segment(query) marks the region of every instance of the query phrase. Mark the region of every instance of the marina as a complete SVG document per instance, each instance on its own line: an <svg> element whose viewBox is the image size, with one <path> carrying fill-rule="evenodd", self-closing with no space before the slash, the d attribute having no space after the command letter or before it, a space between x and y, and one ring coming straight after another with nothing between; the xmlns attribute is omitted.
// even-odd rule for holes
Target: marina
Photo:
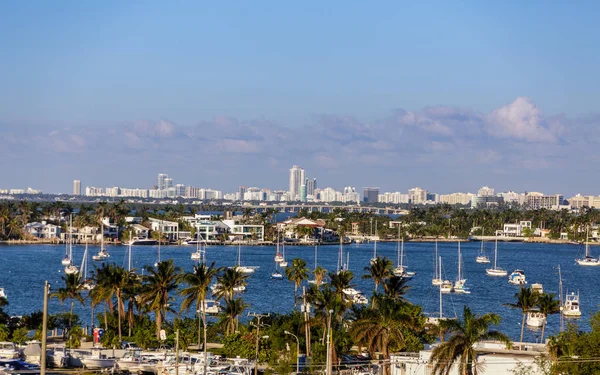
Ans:
<svg viewBox="0 0 600 375"><path fill-rule="evenodd" d="M542 284L545 292L558 294L559 286L558 267L560 263L564 295L576 296L581 318L566 320L575 322L584 330L589 329L589 318L598 310L597 303L600 293L589 280L598 277L599 268L578 266L573 259L585 249L577 245L559 245L524 243L498 243L503 266L509 269L522 269L530 282ZM60 264L66 248L59 245L1 245L0 249L4 254L5 261L0 265L0 285L9 297L8 314L23 315L42 309L43 283L48 279L54 291L63 285L64 267ZM520 312L502 305L514 301L515 287L507 283L507 277L490 277L486 275L486 265L476 263L475 259L480 250L480 243L461 243L461 271L468 276L470 294L449 294L444 299L444 316L458 316L465 303L477 313L495 312L503 318L499 328L515 339L519 337L521 316ZM210 246L206 246L206 259L222 267L236 266L239 250L245 261L257 268L249 277L245 292L241 296L250 306L249 311L280 313L290 312L293 308L293 283L286 281L272 282L275 246ZM417 274L408 282L411 287L406 297L409 301L421 305L426 313L439 313L439 286L432 285L435 243L420 243L404 242L404 254L410 261L411 270ZM318 265L330 271L338 269L340 250L353 260L347 265L354 274L353 287L362 291L368 299L373 291L373 281L360 279L373 254L373 244L354 244L339 246L320 246L318 250ZM444 263L440 279L455 280L457 276L458 256L456 243L438 243L438 252ZM189 272L196 262L190 259L190 248L185 246L162 247L162 259L174 259L175 264ZM152 265L156 260L158 246L132 246L131 266L140 273L143 265ZM112 256L105 261L128 268L129 257L128 246L107 245L107 250ZM315 264L316 249L309 247L294 247L287 250L286 259L302 258L310 265ZM397 242L379 242L376 254L392 260L397 260ZM559 314L548 316L547 334L556 334L559 329ZM73 245L73 263L81 264L85 249L84 245ZM89 324L89 309L76 305L75 310L85 324ZM50 314L65 311L66 307L50 299ZM534 341L540 334L539 330L526 329L525 340ZM88 252L94 254L99 250L99 246L89 246ZM281 297L273 300L273 294Z"/></svg>

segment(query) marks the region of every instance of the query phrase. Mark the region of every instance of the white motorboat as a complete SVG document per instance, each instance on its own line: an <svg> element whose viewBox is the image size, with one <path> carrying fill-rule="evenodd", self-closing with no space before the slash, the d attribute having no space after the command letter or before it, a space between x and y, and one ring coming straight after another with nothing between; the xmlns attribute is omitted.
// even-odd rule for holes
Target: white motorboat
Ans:
<svg viewBox="0 0 600 375"><path fill-rule="evenodd" d="M438 243L436 238L435 245L435 249L434 276L432 280L432 285L436 286L440 286L443 282L441 274L441 267L439 267L439 263L438 263L440 258L438 256Z"/></svg>
<svg viewBox="0 0 600 375"><path fill-rule="evenodd" d="M61 263L63 266L67 266L71 264L71 261L67 254L62 260Z"/></svg>
<svg viewBox="0 0 600 375"><path fill-rule="evenodd" d="M484 242L483 238L482 237L481 243L481 247L478 255L476 258L476 263L484 264L488 264L491 262L490 261L489 257L486 256ZM482 231L482 235L483 237L483 233Z"/></svg>
<svg viewBox="0 0 600 375"><path fill-rule="evenodd" d="M233 291L236 292L243 292L246 290L246 286L245 285L241 285L233 288ZM213 294L217 291L219 284L212 284L210 287Z"/></svg>
<svg viewBox="0 0 600 375"><path fill-rule="evenodd" d="M349 287L342 290L345 295L349 296L353 296L361 294L361 291L351 287Z"/></svg>
<svg viewBox="0 0 600 375"><path fill-rule="evenodd" d="M504 269L497 267L497 238L495 242L494 257L494 267L489 269L486 269L486 274L490 276L505 276L509 273Z"/></svg>
<svg viewBox="0 0 600 375"><path fill-rule="evenodd" d="M206 314L213 315L217 314L221 311L221 307L218 301L212 300L204 300L203 309L202 309Z"/></svg>
<svg viewBox="0 0 600 375"><path fill-rule="evenodd" d="M462 272L463 263L462 256L460 249L460 240L458 243L458 268L457 279L454 284L453 290L455 293L466 294L470 294L469 288L465 287L466 279L462 277L464 276Z"/></svg>
<svg viewBox="0 0 600 375"><path fill-rule="evenodd" d="M41 346L41 342L36 340L26 342L27 346L24 348L23 353L25 360L29 363L40 365L41 363L42 351Z"/></svg>
<svg viewBox="0 0 600 375"><path fill-rule="evenodd" d="M368 304L368 299L362 294L356 294L351 296L350 301L354 304L359 304L364 305Z"/></svg>
<svg viewBox="0 0 600 375"><path fill-rule="evenodd" d="M581 315L579 300L579 293L575 294L573 291L571 294L567 294L564 305L561 308L563 316L568 317L580 317Z"/></svg>
<svg viewBox="0 0 600 375"><path fill-rule="evenodd" d="M47 362L51 367L58 368L68 367L70 364L70 355L66 348L65 344L59 344L47 350Z"/></svg>
<svg viewBox="0 0 600 375"><path fill-rule="evenodd" d="M600 266L600 260L591 256L589 248L589 241L587 233L587 228L586 230L585 255L584 258L582 258L576 259L577 264L581 266Z"/></svg>
<svg viewBox="0 0 600 375"><path fill-rule="evenodd" d="M65 274L77 274L79 271L78 267L74 265L67 265L64 270Z"/></svg>
<svg viewBox="0 0 600 375"><path fill-rule="evenodd" d="M19 358L20 356L20 352L14 343L10 342L2 341L4 342L0 342L0 358L4 359L8 359Z"/></svg>
<svg viewBox="0 0 600 375"><path fill-rule="evenodd" d="M0 288L0 298L7 298L7 294L6 296L5 290L4 288Z"/></svg>
<svg viewBox="0 0 600 375"><path fill-rule="evenodd" d="M91 354L83 356L80 360L86 369L98 370L102 369L111 368L115 366L116 362L116 358L110 358L103 354L101 350L97 348L93 348Z"/></svg>
<svg viewBox="0 0 600 375"><path fill-rule="evenodd" d="M542 313L537 310L532 310L528 312L527 311L526 324L527 326L534 327L542 327L546 319L546 317Z"/></svg>
<svg viewBox="0 0 600 375"><path fill-rule="evenodd" d="M514 285L523 285L527 284L527 283L524 271L517 269L512 272L509 276L508 282Z"/></svg>
<svg viewBox="0 0 600 375"><path fill-rule="evenodd" d="M448 280L445 280L441 283L440 288L442 293L451 293L453 290L453 284L452 282Z"/></svg>
<svg viewBox="0 0 600 375"><path fill-rule="evenodd" d="M535 284L531 284L531 289L533 293L537 293L541 295L542 294L544 293L543 287L541 283L533 283Z"/></svg>

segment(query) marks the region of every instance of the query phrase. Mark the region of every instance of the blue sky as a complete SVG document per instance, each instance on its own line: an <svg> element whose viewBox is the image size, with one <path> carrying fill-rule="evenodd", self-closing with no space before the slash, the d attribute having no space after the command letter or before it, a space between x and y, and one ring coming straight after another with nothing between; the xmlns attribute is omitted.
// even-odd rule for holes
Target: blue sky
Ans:
<svg viewBox="0 0 600 375"><path fill-rule="evenodd" d="M287 170L294 164L300 164L325 187L379 185L383 190L402 191L417 185L437 192L474 191L482 184L505 190L600 194L595 168L600 120L599 35L596 27L599 2L503 1L260 2L116 1L91 2L66 1L58 2L0 2L0 157L15 170L0 181L0 187L31 186L54 192L70 190L70 180L80 178L85 186L151 186L158 172L170 173L178 182L233 191L238 184L286 188Z"/></svg>

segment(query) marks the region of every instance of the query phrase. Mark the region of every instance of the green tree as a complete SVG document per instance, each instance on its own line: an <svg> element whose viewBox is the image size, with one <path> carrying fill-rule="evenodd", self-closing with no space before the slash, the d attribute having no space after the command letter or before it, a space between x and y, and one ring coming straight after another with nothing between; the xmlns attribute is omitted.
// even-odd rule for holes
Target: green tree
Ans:
<svg viewBox="0 0 600 375"><path fill-rule="evenodd" d="M371 262L370 266L365 267L364 270L366 274L361 277L364 279L372 279L375 285L375 292L379 291L378 290L378 286L384 283L386 279L392 276L393 262L386 257L379 256Z"/></svg>
<svg viewBox="0 0 600 375"><path fill-rule="evenodd" d="M241 272L235 267L233 268L228 268L224 269L217 279L217 284L216 288L213 293L218 299L224 299L228 301L233 299L235 295L236 289L238 289L247 286L247 280L249 276Z"/></svg>
<svg viewBox="0 0 600 375"><path fill-rule="evenodd" d="M223 310L220 314L220 324L224 331L229 335L235 333L237 324L237 320L238 318L248 306L241 298L234 298L225 300L225 306Z"/></svg>
<svg viewBox="0 0 600 375"><path fill-rule="evenodd" d="M142 300L148 305L149 310L153 311L155 315L156 331L156 337L160 339L160 332L162 328L162 322L169 307L171 300L169 294L177 289L178 285L178 275L182 272L180 268L175 266L172 259L161 261L156 268L149 266L145 267L146 274L144 277L144 290L141 296Z"/></svg>
<svg viewBox="0 0 600 375"><path fill-rule="evenodd" d="M516 309L520 309L522 313L521 331L520 338L520 342L522 342L524 333L525 321L527 313L533 309L536 305L538 300L538 293L532 291L532 289L528 287L521 287L518 293L515 294L515 298L516 302L512 303L504 304L507 306Z"/></svg>
<svg viewBox="0 0 600 375"><path fill-rule="evenodd" d="M299 287L304 280L308 279L309 274L309 270L306 263L303 259L297 258L292 260L292 266L285 269L287 279L294 283L294 311L297 307L297 292Z"/></svg>
<svg viewBox="0 0 600 375"><path fill-rule="evenodd" d="M462 320L447 319L439 322L440 326L448 332L451 336L448 341L441 343L433 350L430 361L433 366L433 375L449 375L453 365L458 361L458 372L462 375L477 375L481 367L477 362L477 357L476 344L481 341L488 340L495 340L503 342L509 347L511 344L510 339L504 334L499 331L489 329L491 325L498 325L500 321L500 317L496 314L486 314L479 316L472 313L469 307L464 306Z"/></svg>
<svg viewBox="0 0 600 375"><path fill-rule="evenodd" d="M82 294L84 287L80 277L78 273L73 274L68 274L60 278L65 282L64 287L59 288L57 292L51 294L50 296L58 299L61 304L66 300L70 300L71 304L69 316L69 333L72 328L72 322L73 312L74 306L76 301L80 302L83 307L84 305L84 298Z"/></svg>
<svg viewBox="0 0 600 375"><path fill-rule="evenodd" d="M204 335L204 343L203 347L204 355L204 371L206 374L207 358L207 322L205 304L208 289L212 281L220 270L215 267L215 261L208 265L201 263L194 267L192 272L182 274L179 281L186 285L186 286L178 292L184 297L181 307L181 311L188 310L194 303L202 322ZM198 348L200 348L201 342L201 330L198 326Z"/></svg>
<svg viewBox="0 0 600 375"><path fill-rule="evenodd" d="M543 315L544 319L542 327L541 341L543 342L544 338L545 331L545 327L547 323L547 319L548 315L560 313L560 302L556 299L554 294L550 293L543 293L542 295L538 296L537 301L537 306L539 310Z"/></svg>

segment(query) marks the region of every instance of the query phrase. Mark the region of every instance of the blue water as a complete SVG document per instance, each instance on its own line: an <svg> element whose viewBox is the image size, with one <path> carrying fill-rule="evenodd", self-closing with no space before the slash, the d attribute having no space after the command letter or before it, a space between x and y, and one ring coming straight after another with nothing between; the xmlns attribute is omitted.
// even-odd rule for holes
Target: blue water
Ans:
<svg viewBox="0 0 600 375"><path fill-rule="evenodd" d="M520 243L501 243L499 247L498 266L511 271L517 268L524 270L529 284L537 282L542 283L545 291L558 293L558 276L557 265L561 265L564 291L580 291L582 317L576 321L582 329L589 329L589 319L598 309L599 292L596 283L600 274L600 267L578 267L573 260L583 251L578 245L559 245ZM9 299L8 312L12 315L20 315L42 309L44 279L50 282L53 290L57 290L62 284L63 268L60 263L65 251L64 246L50 245L0 245L3 260L0 264L0 287L4 287ZM507 283L508 277L490 277L485 274L486 265L476 263L475 258L480 247L480 243L461 243L464 262L464 270L471 295L444 295L444 316L460 316L464 304L468 305L477 313L494 312L500 314L503 318L500 328L514 339L519 339L521 316L519 311L502 305L513 301L518 287ZM293 307L293 284L286 280L280 281L270 280L269 276L273 269L274 246L242 247L242 265L261 266L251 277L246 291L242 296L254 312L289 312ZM431 283L433 272L434 247L433 243L405 243L405 263L418 274L409 282L412 287L407 297L410 301L422 305L425 312L432 313L439 311L439 292ZM350 268L355 274L356 287L369 295L373 288L373 281L360 279L373 254L373 244L354 244L344 246L345 252L350 252ZM172 258L178 266L189 272L194 264L190 259L190 254L196 249L192 246L162 246L161 251L162 259ZM439 252L443 259L444 279L455 280L457 271L457 243L439 243ZM208 262L216 261L218 266L230 266L236 264L237 246L208 246L207 257ZM133 265L140 270L143 265L153 264L157 259L157 246L140 246L133 248ZM335 270L339 246L324 246L319 248L318 259L320 265L329 270ZM314 264L314 247L286 247L286 260L298 257L305 259L311 269ZM108 246L111 257L109 261L125 266L127 246ZM377 254L396 260L396 243L377 243ZM547 333L557 333L559 328L559 315L549 317ZM69 310L69 302L62 306L55 299L50 302L50 313ZM89 306L84 308L76 304L76 312L89 325L90 315ZM75 263L80 265L84 246L74 246ZM526 329L526 339L533 341L540 337L540 331ZM487 252L493 262L493 244L487 244ZM97 251L97 247L90 246L91 255Z"/></svg>

